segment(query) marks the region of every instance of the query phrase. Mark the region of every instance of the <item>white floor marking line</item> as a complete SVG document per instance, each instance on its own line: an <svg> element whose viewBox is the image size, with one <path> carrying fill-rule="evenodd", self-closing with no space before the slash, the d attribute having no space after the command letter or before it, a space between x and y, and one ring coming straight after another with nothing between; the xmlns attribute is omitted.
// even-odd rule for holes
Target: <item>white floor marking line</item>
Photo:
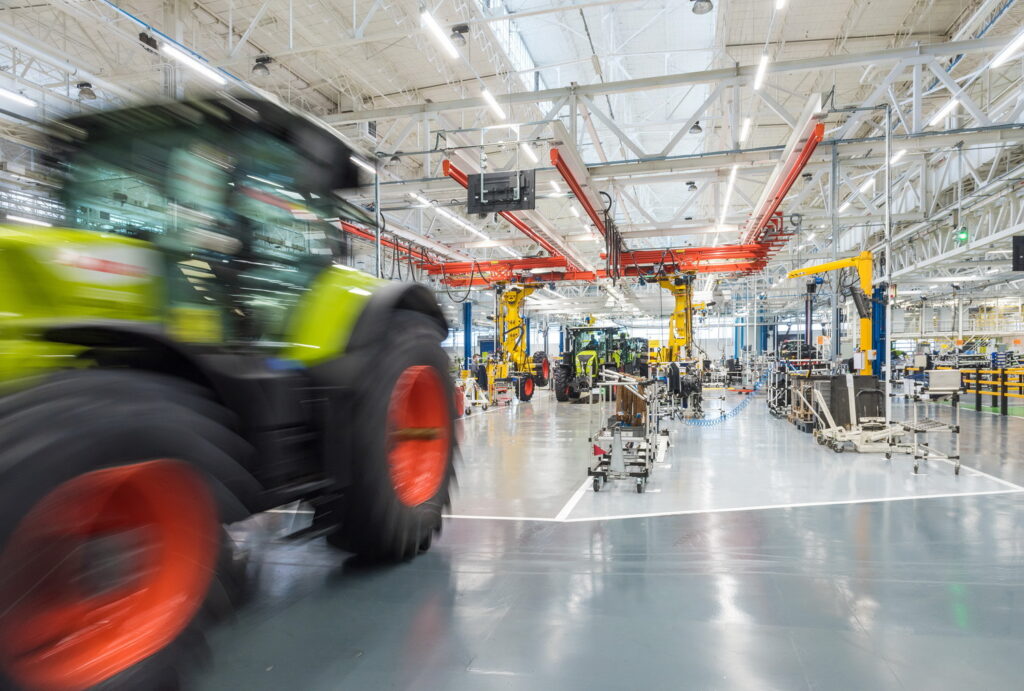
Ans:
<svg viewBox="0 0 1024 691"><path fill-rule="evenodd" d="M977 475L983 476L998 483L1015 489L1024 491L1024 487L1003 479L997 477L973 467L965 465L961 463L961 470L967 470ZM928 459L929 461L937 460L945 462L955 467L955 462L948 459L939 459Z"/></svg>
<svg viewBox="0 0 1024 691"><path fill-rule="evenodd" d="M872 498L781 504L774 504L758 506L746 506L715 509L711 508L632 514L574 518L565 519L565 522L590 522L606 520L616 520L684 515L741 512L776 509L781 509L834 506L930 499L1012 494L1024 492L1024 488L1013 489L934 494L912 495L893 497Z"/></svg>
<svg viewBox="0 0 1024 691"><path fill-rule="evenodd" d="M587 491L592 487L593 479L588 476L587 478L575 492L555 517L555 521L565 521L571 512L579 502Z"/></svg>
<svg viewBox="0 0 1024 691"><path fill-rule="evenodd" d="M562 522L555 518L546 517L510 516L471 515L456 514L443 514L443 518L450 519L477 520L493 520L516 521L549 522Z"/></svg>

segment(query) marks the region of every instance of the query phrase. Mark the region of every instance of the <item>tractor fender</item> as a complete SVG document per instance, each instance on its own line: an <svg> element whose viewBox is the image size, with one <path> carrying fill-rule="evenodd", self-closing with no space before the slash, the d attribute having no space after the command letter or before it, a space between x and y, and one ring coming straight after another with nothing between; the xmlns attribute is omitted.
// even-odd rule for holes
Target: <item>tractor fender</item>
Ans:
<svg viewBox="0 0 1024 691"><path fill-rule="evenodd" d="M419 284L408 284L393 282L384 285L374 291L354 325L346 350L352 352L376 348L392 325L391 316L398 310L406 310L423 314L436 323L438 330L439 340L443 340L448 334L447 322L433 292L426 286Z"/></svg>

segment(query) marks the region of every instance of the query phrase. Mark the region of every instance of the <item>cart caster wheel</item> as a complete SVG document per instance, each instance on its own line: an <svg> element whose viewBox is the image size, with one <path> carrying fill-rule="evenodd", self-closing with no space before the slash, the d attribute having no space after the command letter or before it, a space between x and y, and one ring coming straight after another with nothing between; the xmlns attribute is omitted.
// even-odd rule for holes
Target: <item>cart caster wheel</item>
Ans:
<svg viewBox="0 0 1024 691"><path fill-rule="evenodd" d="M916 464L916 462L913 468L913 471L916 475L919 471L919 464Z"/></svg>
<svg viewBox="0 0 1024 691"><path fill-rule="evenodd" d="M890 460L892 459L892 455L890 452L886 452L885 455L886 460Z"/></svg>
<svg viewBox="0 0 1024 691"><path fill-rule="evenodd" d="M489 407L488 404L484 403L481 407L482 407L482 411L486 411L488 408Z"/></svg>
<svg viewBox="0 0 1024 691"><path fill-rule="evenodd" d="M838 453L843 453L845 450L845 445L843 444L837 444L834 448L835 452Z"/></svg>
<svg viewBox="0 0 1024 691"><path fill-rule="evenodd" d="M468 417L469 416L470 416L472 412L472 408L468 407L467 407L464 412L464 415Z"/></svg>
<svg viewBox="0 0 1024 691"><path fill-rule="evenodd" d="M961 474L960 473L960 466L955 466L954 470L954 474L957 475Z"/></svg>
<svg viewBox="0 0 1024 691"><path fill-rule="evenodd" d="M601 487L601 482L599 478L595 477L593 481L593 491L595 492L599 492Z"/></svg>

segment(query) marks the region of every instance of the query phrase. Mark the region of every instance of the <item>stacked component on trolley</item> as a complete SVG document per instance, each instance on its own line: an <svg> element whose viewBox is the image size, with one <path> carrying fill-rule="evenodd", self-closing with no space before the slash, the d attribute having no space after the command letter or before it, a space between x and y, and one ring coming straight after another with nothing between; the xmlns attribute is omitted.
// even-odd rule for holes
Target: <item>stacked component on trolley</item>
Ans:
<svg viewBox="0 0 1024 691"><path fill-rule="evenodd" d="M593 488L596 493L610 480L634 480L637 493L643 493L655 463L662 457L668 444L668 431L660 430L658 409L659 403L659 386L655 380L642 380L624 375L614 375L615 381L604 382L618 389L614 414L608 417L603 427L590 439L597 462L587 470L588 476L593 477Z"/></svg>

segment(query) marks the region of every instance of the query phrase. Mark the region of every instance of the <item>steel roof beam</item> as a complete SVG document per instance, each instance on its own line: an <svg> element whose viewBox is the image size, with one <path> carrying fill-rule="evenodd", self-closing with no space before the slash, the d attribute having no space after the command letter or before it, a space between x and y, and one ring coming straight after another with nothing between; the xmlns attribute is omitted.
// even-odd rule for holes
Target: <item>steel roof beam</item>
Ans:
<svg viewBox="0 0 1024 691"><path fill-rule="evenodd" d="M757 68L756 65L724 68L550 89L502 94L502 105L511 105L555 101L574 93L579 97L592 97L604 94L654 90L692 84L709 84L740 78L744 81L753 81ZM823 56L776 62L768 66L768 73L774 75L796 72L826 70L927 57L939 58L954 55L993 51L1005 47L1006 39L1003 35L965 41L929 44L853 54ZM484 108L488 105L482 96L455 100L404 105L338 114L324 119L332 124L378 120L439 112Z"/></svg>

